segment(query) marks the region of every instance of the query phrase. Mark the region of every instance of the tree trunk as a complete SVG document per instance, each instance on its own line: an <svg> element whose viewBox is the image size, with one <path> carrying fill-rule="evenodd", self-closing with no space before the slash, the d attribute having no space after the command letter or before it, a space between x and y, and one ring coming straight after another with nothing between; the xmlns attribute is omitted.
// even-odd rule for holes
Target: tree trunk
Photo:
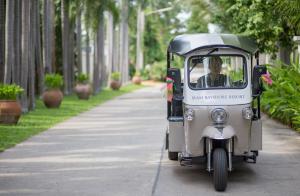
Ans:
<svg viewBox="0 0 300 196"><path fill-rule="evenodd" d="M97 31L96 40L96 51L95 51L97 58L95 59L94 68L94 91L96 94L100 92L102 84L103 84L105 68L104 70L104 37L105 33L104 24L104 14L103 10L100 10L99 17L99 23Z"/></svg>
<svg viewBox="0 0 300 196"><path fill-rule="evenodd" d="M86 71L88 76L90 76L90 39L88 27L85 28L87 28L86 31Z"/></svg>
<svg viewBox="0 0 300 196"><path fill-rule="evenodd" d="M113 70L112 71L113 65L113 52L114 36L114 30L113 17L111 13L109 12L107 12L107 29L106 36L107 34L108 50L108 56L107 54L108 62L107 66L108 82L109 82L111 74Z"/></svg>
<svg viewBox="0 0 300 196"><path fill-rule="evenodd" d="M52 68L53 61L52 56L53 58L54 47L53 43L54 37L54 28L53 24L54 18L54 4L53 0L45 0L44 3L44 62L45 68L47 73L52 73L53 71L53 66Z"/></svg>
<svg viewBox="0 0 300 196"><path fill-rule="evenodd" d="M5 0L0 0L0 83L3 83L4 81L5 63L5 25L6 5Z"/></svg>
<svg viewBox="0 0 300 196"><path fill-rule="evenodd" d="M71 95L73 87L73 86L75 79L74 71L75 58L74 60L75 55L74 51L75 45L75 38L74 31L75 23L74 25L69 23L69 33L70 33L68 37L69 38L68 47L69 48L68 50L69 54L68 59L68 91Z"/></svg>
<svg viewBox="0 0 300 196"><path fill-rule="evenodd" d="M138 6L137 21L137 33L136 54L136 70L141 70L143 67L144 60L143 59L143 40L144 26L144 22L145 18L144 11L142 9L141 5Z"/></svg>
<svg viewBox="0 0 300 196"><path fill-rule="evenodd" d="M22 0L22 57L21 82L21 86L24 90L24 91L21 97L21 103L23 112L27 112L28 110L28 98L27 100L28 94L28 83L29 63L29 53L30 49L29 45L30 39L30 30L29 32L30 24L30 1L28 0Z"/></svg>
<svg viewBox="0 0 300 196"><path fill-rule="evenodd" d="M79 73L82 73L82 49L81 45L82 39L81 20L81 16L82 12L80 8L77 14L76 23L76 44L77 60L77 68Z"/></svg>
<svg viewBox="0 0 300 196"><path fill-rule="evenodd" d="M64 85L64 92L67 96L68 95L72 92L69 91L69 82L70 78L68 77L69 73L68 75L69 59L68 61L69 53L69 34L70 36L69 29L70 24L69 18L67 1L66 0L62 0L61 3L61 9L62 27L62 42L63 49L62 53L63 57L63 67Z"/></svg>
<svg viewBox="0 0 300 196"><path fill-rule="evenodd" d="M119 42L119 31L118 27L115 27L113 35L114 38L113 41L114 42L113 45L114 50L113 55L113 61L112 65L113 63L112 71L115 72L119 71L119 49L120 51Z"/></svg>
<svg viewBox="0 0 300 196"><path fill-rule="evenodd" d="M121 9L122 9L121 14L120 33L120 69L122 76L122 82L124 83L128 81L129 79L129 75L128 68L129 70L128 59L128 51L129 53L128 44L128 20L128 0L122 0L122 4Z"/></svg>
<svg viewBox="0 0 300 196"><path fill-rule="evenodd" d="M35 12L38 12L38 10L36 2L35 1L37 0L29 0L30 2L30 21L29 38L30 42L29 43L29 58L28 77L28 108L29 110L33 110L35 107L35 61L35 45L36 31L39 30L35 28L36 24L35 26L36 21Z"/></svg>
<svg viewBox="0 0 300 196"><path fill-rule="evenodd" d="M14 62L15 62L13 67L12 68L12 82L17 84L20 85L21 81L20 82L21 74L21 55L22 51L21 44L21 38L22 26L21 19L22 7L22 3L20 0L16 0L15 3L15 7L14 30L14 42L15 40L14 51L15 57Z"/></svg>
<svg viewBox="0 0 300 196"><path fill-rule="evenodd" d="M41 18L40 15L39 11L36 11L35 14L36 20L35 27L34 27L36 30L35 39L36 37L35 44L35 52L36 66L37 88L38 92L36 92L40 95L43 93L44 89L44 69L42 55L41 37L40 18ZM39 5L39 1L36 1L37 7L37 8L41 7Z"/></svg>
<svg viewBox="0 0 300 196"><path fill-rule="evenodd" d="M5 60L5 65L4 82L10 84L12 81L12 68L14 65L15 64L14 59L15 59L14 52L14 21L15 15L14 11L15 7L15 0L10 0L6 2L6 29L5 27L6 32L5 35L6 33L5 52L6 50L5 56L6 62Z"/></svg>
<svg viewBox="0 0 300 196"><path fill-rule="evenodd" d="M93 66L94 64L93 69L93 92L95 96L99 91L99 82L100 84L99 78L100 70L98 60L99 62L98 51L98 31L96 37L95 35L94 48L94 61Z"/></svg>

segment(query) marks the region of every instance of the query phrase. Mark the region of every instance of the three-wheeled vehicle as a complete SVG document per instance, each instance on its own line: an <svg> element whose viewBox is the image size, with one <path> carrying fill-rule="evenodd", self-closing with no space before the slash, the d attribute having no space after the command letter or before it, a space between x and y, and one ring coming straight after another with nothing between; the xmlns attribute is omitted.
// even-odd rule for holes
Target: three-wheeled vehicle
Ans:
<svg viewBox="0 0 300 196"><path fill-rule="evenodd" d="M166 147L168 154L170 160L178 160L182 166L190 166L194 164L200 163L204 164L208 172L213 173L213 178L214 186L217 191L225 191L227 184L228 172L233 171L233 161L243 160L247 162L256 163L256 158L259 150L262 150L262 125L260 111L260 96L263 90L261 80L261 76L266 73L266 67L258 65L258 50L254 41L246 37L229 34L192 34L177 36L170 42L167 53L167 76L172 83L172 95L167 104L167 112L168 126L166 136ZM172 67L173 63L174 55L181 56L184 60L184 71L178 68Z"/></svg>

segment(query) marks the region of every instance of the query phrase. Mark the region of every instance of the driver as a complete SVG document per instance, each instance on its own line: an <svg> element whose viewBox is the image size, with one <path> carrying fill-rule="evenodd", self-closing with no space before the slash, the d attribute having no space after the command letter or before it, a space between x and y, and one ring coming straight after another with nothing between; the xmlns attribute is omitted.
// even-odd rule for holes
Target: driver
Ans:
<svg viewBox="0 0 300 196"><path fill-rule="evenodd" d="M223 63L221 58L218 56L211 56L209 60L209 67L210 73L209 73L206 75L200 77L197 81L196 87L198 88L215 87L223 87L226 85L227 81L227 76L223 74L221 74L222 66Z"/></svg>

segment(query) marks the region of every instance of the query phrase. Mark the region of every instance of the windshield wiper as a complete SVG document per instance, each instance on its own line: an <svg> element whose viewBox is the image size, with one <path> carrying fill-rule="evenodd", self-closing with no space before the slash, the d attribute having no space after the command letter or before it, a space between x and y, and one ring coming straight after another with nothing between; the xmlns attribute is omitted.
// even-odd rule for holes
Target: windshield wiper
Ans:
<svg viewBox="0 0 300 196"><path fill-rule="evenodd" d="M193 59L192 62L193 63L194 63L194 64L190 70L190 72L195 68L198 63L203 63L203 60L207 57L199 57L201 58ZM205 56L209 55L216 51L218 51L218 48L214 48L214 49L207 53ZM196 62L193 62L194 59L196 61Z"/></svg>

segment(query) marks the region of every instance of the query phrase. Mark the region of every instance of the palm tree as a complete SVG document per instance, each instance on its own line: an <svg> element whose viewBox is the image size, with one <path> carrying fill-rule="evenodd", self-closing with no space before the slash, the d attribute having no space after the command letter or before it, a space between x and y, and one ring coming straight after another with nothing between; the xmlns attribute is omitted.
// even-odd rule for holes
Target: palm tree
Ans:
<svg viewBox="0 0 300 196"><path fill-rule="evenodd" d="M15 6L14 8L15 0L11 0L6 2L6 15L5 40L5 55L6 53L5 59L5 63L4 82L7 83L11 83L12 81L12 68L14 65L14 36L13 38L14 32L14 14Z"/></svg>
<svg viewBox="0 0 300 196"><path fill-rule="evenodd" d="M45 0L44 3L44 37L44 63L46 70L48 73L52 73L53 72L53 68L52 67L54 47L53 43L54 37L54 12L54 4L53 0Z"/></svg>
<svg viewBox="0 0 300 196"><path fill-rule="evenodd" d="M5 62L5 13L6 15L5 8L5 0L0 0L0 83L2 83L4 82L4 78Z"/></svg>

